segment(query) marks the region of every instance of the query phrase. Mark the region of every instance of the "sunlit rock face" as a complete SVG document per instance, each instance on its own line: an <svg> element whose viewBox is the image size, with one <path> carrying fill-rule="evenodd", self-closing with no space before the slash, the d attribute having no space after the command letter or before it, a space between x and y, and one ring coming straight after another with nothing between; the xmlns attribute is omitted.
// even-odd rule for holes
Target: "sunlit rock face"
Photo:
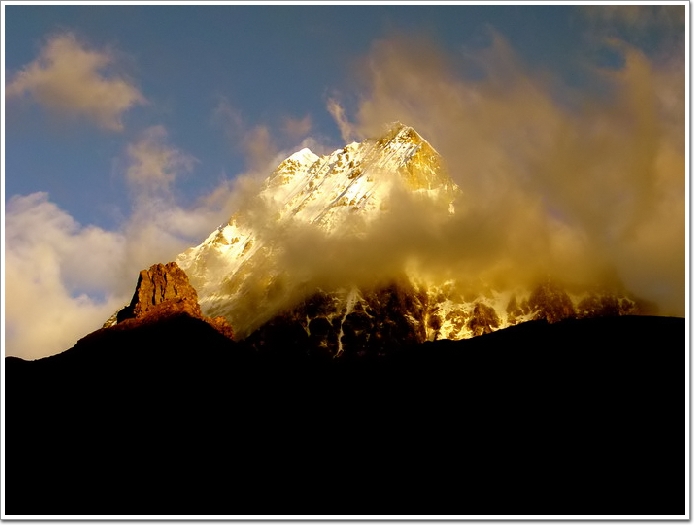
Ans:
<svg viewBox="0 0 694 525"><path fill-rule="evenodd" d="M350 280L348 271L342 281L336 282L341 259L360 262L352 241L368 242L374 229L393 212L394 196L405 194L415 202L426 204L435 220L445 221L455 215L455 201L464 194L448 175L444 161L434 148L413 129L396 122L381 137L355 142L322 157L305 148L286 158L266 180L255 200L210 234L204 242L179 255L177 261L197 291L202 311L209 316L223 316L232 324L237 340L252 336L258 345L273 339L291 341L314 352L332 356L380 352L396 344L441 339L463 339L485 334L528 320L543 319L553 322L566 318L637 313L636 301L623 291L571 289L549 279L524 288L498 289L478 286L473 293L461 283L464 277L436 280L408 268L405 260L388 275L375 260L370 262L377 278L365 285L365 280ZM325 275L312 274L311 256L322 257L325 250L334 250L335 275L329 266L320 269ZM290 264L294 239L299 237L307 265ZM374 237L374 242L384 242L384 237Z"/></svg>
<svg viewBox="0 0 694 525"><path fill-rule="evenodd" d="M200 307L196 290L190 283L186 274L174 261L166 264L156 264L147 269L140 272L135 291L130 304L113 315L105 324L104 329L118 325L119 328L130 327L145 323L149 323L180 314L186 314L192 317L202 319L226 336L232 338L233 330L224 317L211 318L204 315Z"/></svg>
<svg viewBox="0 0 694 525"><path fill-rule="evenodd" d="M141 318L154 312L169 310L181 310L196 316L202 315L198 302L197 292L190 284L188 278L175 262L164 264L155 264L148 269L140 272L134 295L129 306L119 312L117 318L118 322L131 318Z"/></svg>

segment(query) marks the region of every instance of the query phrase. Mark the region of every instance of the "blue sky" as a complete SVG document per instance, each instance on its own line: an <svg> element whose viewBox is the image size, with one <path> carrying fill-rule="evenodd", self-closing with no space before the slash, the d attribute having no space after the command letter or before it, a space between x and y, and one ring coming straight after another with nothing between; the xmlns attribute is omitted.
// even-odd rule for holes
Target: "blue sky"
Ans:
<svg viewBox="0 0 694 525"><path fill-rule="evenodd" d="M324 153L367 135L383 119L395 117L415 126L437 147L447 151L452 123L436 125L425 118L438 103L423 90L413 104L423 101L422 111L390 104L416 94L389 92L382 78L399 59L402 49L425 49L423 67L407 70L410 79L441 59L441 63L416 82L450 86L473 85L506 76L520 86L519 78L532 78L556 112L619 107L609 100L642 80L638 75L616 81L610 73L626 70L626 56L644 57L651 75L648 86L675 116L683 106L684 30L684 3L669 8L645 6L503 5L208 5L16 5L4 3L5 145L4 171L8 264L17 263L46 298L45 315L73 309L90 322L77 323L59 343L67 346L79 330L92 330L96 319L130 294L137 269L178 253L179 248L198 243L232 211L240 174L268 174L276 160L306 144ZM7 289L8 334L19 334L12 350L44 342L20 336L25 329L18 319L31 298L16 297ZM565 216L586 217L590 208L554 189L546 191ZM103 246L101 254L90 254L91 267L81 266L88 238L91 246ZM22 230L42 219L46 237L32 237ZM106 279L102 265L109 263L119 267ZM668 194L684 190L681 176ZM626 108L620 119L638 118ZM38 252L52 262L36 264ZM66 313L54 322L71 324ZM673 140L684 141L681 125ZM338 107L344 110L345 122L336 117ZM501 79L499 97L508 97ZM590 232L590 221L584 220L580 228ZM573 130L588 126L586 117ZM645 282L646 277L638 274L634 282ZM58 247L50 240L66 238Z"/></svg>
<svg viewBox="0 0 694 525"><path fill-rule="evenodd" d="M127 209L127 194L114 162L140 130L152 125L165 125L174 144L199 160L193 174L181 181L181 199L189 199L216 184L219 177L231 177L244 168L243 155L214 124L213 112L223 98L239 112L249 127L258 124L280 129L283 117L311 117L315 131L339 146L339 131L325 107L326 98L336 91L350 95L354 61L368 52L373 41L397 31L426 35L459 56L488 44L490 27L502 34L531 66L551 69L571 82L581 82L574 62L587 53L600 56L600 46L590 41L587 22L576 6L383 5L379 6L246 6L236 5L100 6L9 5L6 9L6 75L10 78L34 59L49 36L71 31L88 48L98 50L113 49L117 57L112 68L129 76L148 102L123 112L124 130L118 133L101 130L82 120L59 119L36 105L9 104L6 146L6 195L47 191L53 202L70 211L79 222L115 228L120 217L112 208Z"/></svg>

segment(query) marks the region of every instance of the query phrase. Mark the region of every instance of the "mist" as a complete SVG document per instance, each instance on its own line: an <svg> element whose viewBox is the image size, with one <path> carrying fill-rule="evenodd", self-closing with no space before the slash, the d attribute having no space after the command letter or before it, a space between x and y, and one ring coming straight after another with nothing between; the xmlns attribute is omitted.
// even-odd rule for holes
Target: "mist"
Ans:
<svg viewBox="0 0 694 525"><path fill-rule="evenodd" d="M409 191L397 174L372 174L391 186L385 213L369 224L357 212L335 231L327 234L320 226L291 220L278 225L275 207L256 195L260 187L247 187L239 211L263 245L271 248L253 261L253 278L243 283L243 301L234 307L236 328L242 334L321 289L327 291L357 287L365 289L386 285L407 275L440 284L452 278L472 297L497 289L531 288L548 278L575 289L601 288L632 293L653 314L684 316L684 239L684 62L677 49L668 60L651 61L642 51L612 37L603 44L621 55L622 65L608 69L582 64L594 90L572 88L544 71L534 71L526 66L503 37L493 32L490 45L473 55L478 72L473 79L460 72L459 63L427 39L397 35L377 41L355 67L361 85L351 114L337 98L328 98L326 106L345 141L379 138L395 120L414 127L443 157L444 167L461 191L453 200L455 214L448 214L448 201L437 202ZM264 148L253 148L255 157ZM268 144L264 137L256 145Z"/></svg>
<svg viewBox="0 0 694 525"><path fill-rule="evenodd" d="M398 120L414 127L443 157L451 176L461 189L454 217L447 221L432 221L422 206L395 197L391 212L370 234L325 263L326 272L339 267L363 268L364 275L394 270L414 264L431 273L451 274L487 282L524 284L548 276L568 283L585 284L608 281L656 304L660 314L683 316L685 289L685 221L684 64L683 43L653 61L636 48L611 37L603 44L621 55L624 65L612 69L581 65L600 89L578 91L544 71L534 71L526 66L503 37L492 32L492 44L475 55L475 65L483 70L482 78L466 79L450 57L426 39L396 36L377 41L357 68L362 87L351 121L334 99L328 106L343 134L362 138L380 136L386 123ZM293 244L287 264L300 268L313 267L320 273L323 249L312 239L310 257L299 256L307 251Z"/></svg>
<svg viewBox="0 0 694 525"><path fill-rule="evenodd" d="M491 44L473 56L478 73L473 80L460 72L459 63L427 39L396 35L375 42L369 54L358 62L356 70L361 85L352 116L336 98L330 98L326 105L345 141L380 137L395 120L412 126L442 155L445 167L462 192L454 200L455 215L449 216L446 205L413 194L397 183L390 193L387 211L376 222L364 225L356 213L337 233L326 234L320 227L296 221L277 226L272 208L250 194L244 200L243 212L266 246L272 246L273 263L266 260L255 269L260 287L252 285L244 292L249 305L238 305L239 319L253 319L253 305L276 311L291 307L317 289L330 290L352 286L367 288L386 284L407 274L438 283L454 278L470 295L481 294L486 290L531 287L548 278L579 288L598 286L630 292L660 315L684 316L685 234L684 62L682 46L670 51L668 58L654 62L638 49L611 37L603 44L621 56L622 66L602 69L587 63L580 65L597 89L579 91L544 71L534 71L524 64L504 38L491 31Z"/></svg>

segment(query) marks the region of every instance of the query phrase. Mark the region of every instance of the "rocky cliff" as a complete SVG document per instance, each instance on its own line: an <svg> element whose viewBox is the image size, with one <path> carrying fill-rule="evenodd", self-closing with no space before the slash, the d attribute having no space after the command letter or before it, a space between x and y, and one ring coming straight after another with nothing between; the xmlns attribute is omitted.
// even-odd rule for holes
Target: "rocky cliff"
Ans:
<svg viewBox="0 0 694 525"><path fill-rule="evenodd" d="M166 264L158 263L140 272L134 295L129 305L114 314L105 324L104 328L115 326L122 328L135 326L145 323L150 323L182 313L205 321L225 336L233 338L233 329L224 317L212 318L204 315L200 307L196 290L190 283L186 274L174 261Z"/></svg>

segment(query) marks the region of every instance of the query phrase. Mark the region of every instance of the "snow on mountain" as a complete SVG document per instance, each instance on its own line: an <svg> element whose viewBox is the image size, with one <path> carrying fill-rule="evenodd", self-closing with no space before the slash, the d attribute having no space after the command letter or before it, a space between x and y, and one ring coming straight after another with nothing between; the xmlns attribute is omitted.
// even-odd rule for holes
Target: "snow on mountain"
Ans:
<svg viewBox="0 0 694 525"><path fill-rule="evenodd" d="M391 194L396 189L427 201L444 214L455 214L454 202L462 193L448 175L441 157L432 146L410 127L396 123L380 138L351 143L325 156L317 156L306 147L284 160L264 183L256 199L213 232L204 242L179 255L176 261L185 271L198 292L201 307L206 316L225 316L241 339L280 315L301 327L308 337L319 338L316 344L334 355L343 353L345 345L377 340L386 332L402 340L422 341L438 338L461 339L492 331L537 317L553 320L569 316L594 315L613 305L616 313L634 312L635 303L627 297L618 297L608 304L600 294L585 292L571 295L548 282L534 290L491 290L470 298L454 279L438 282L411 274L393 276L393 283L375 290L361 289L348 282L328 290L310 288L311 275L290 275L278 263L283 247L283 233L296 225L307 225L328 238L356 228L356 235L364 234L372 223L388 213Z"/></svg>
<svg viewBox="0 0 694 525"><path fill-rule="evenodd" d="M437 202L448 211L455 197L460 191L447 175L437 152L411 128L398 123L379 139L352 143L328 155L319 157L306 148L288 157L265 182L256 202L267 212L260 224L253 222L254 217L240 212L210 235L202 244L183 253L176 260L185 271L198 291L203 310L228 317L239 333L247 333L266 317L263 310L272 309L267 303L254 314L240 315L241 304L251 288L261 281L271 281L275 276L267 263L275 247L263 242L263 230L269 227L279 231L283 225L293 221L310 224L329 235L342 229L357 216L367 222L378 218L387 204L389 192L397 184Z"/></svg>

